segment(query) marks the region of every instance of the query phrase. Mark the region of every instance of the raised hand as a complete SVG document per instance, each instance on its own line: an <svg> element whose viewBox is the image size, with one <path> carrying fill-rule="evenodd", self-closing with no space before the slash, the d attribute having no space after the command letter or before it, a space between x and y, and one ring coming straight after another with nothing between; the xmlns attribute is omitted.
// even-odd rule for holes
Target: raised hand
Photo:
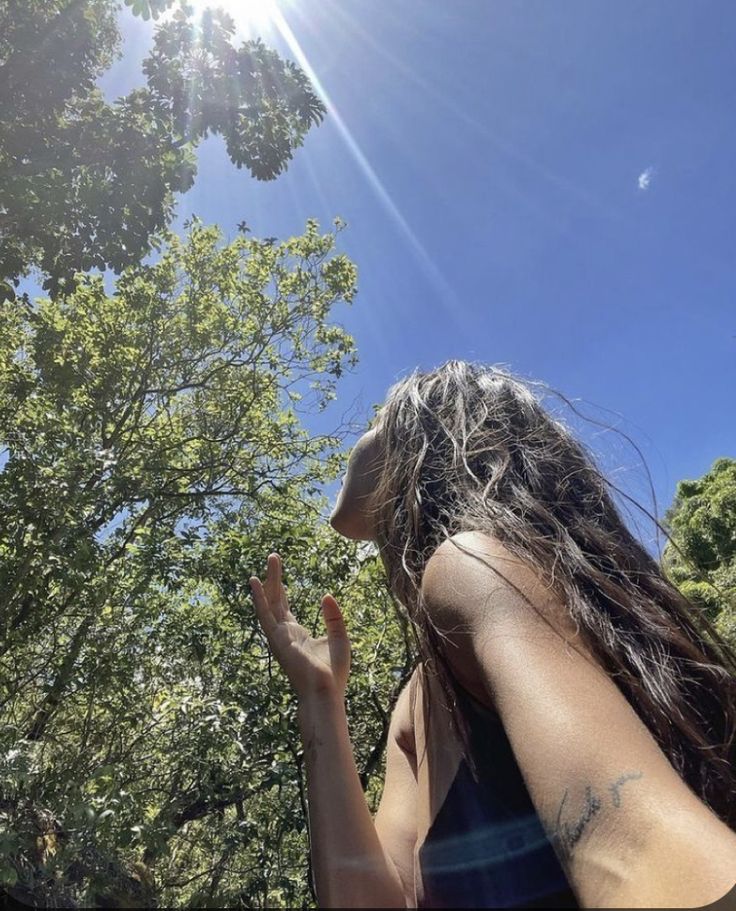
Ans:
<svg viewBox="0 0 736 911"><path fill-rule="evenodd" d="M343 698L350 668L351 647L341 611L333 596L328 594L322 598L321 607L327 634L316 639L296 620L289 607L286 590L282 583L282 563L278 553L271 553L267 559L267 571L265 585L254 575L250 581L257 617L274 656L285 672L298 698L303 699L318 695L336 695Z"/></svg>

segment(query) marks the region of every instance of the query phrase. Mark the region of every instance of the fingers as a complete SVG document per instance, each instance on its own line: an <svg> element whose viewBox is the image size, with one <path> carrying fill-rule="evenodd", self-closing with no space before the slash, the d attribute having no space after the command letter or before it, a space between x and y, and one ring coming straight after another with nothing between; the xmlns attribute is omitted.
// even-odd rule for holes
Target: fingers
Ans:
<svg viewBox="0 0 736 911"><path fill-rule="evenodd" d="M344 621L343 615L337 602L333 596L328 594L323 597L321 604L322 613L327 632L328 638L348 638L347 630Z"/></svg>
<svg viewBox="0 0 736 911"><path fill-rule="evenodd" d="M271 604L276 604L280 600L281 566L280 557L275 553L270 553L267 558L267 569L265 585L264 586L267 598Z"/></svg>
<svg viewBox="0 0 736 911"><path fill-rule="evenodd" d="M279 624L274 614L261 582L258 578L254 576L249 580L257 616L263 630L269 640L272 633Z"/></svg>
<svg viewBox="0 0 736 911"><path fill-rule="evenodd" d="M286 597L285 590L282 583L282 563L279 553L273 552L267 557L267 574L265 586L266 595L274 613L278 621L287 619L288 611L288 603Z"/></svg>

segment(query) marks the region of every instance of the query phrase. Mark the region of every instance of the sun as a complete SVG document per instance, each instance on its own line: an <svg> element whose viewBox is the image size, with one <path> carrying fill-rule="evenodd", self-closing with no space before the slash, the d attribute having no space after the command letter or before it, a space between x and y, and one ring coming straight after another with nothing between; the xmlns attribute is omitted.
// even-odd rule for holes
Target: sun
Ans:
<svg viewBox="0 0 736 911"><path fill-rule="evenodd" d="M234 20L238 31L254 35L266 33L273 28L274 20L278 13L278 0L188 0L196 12L200 13L208 8L214 9L219 8L227 12Z"/></svg>

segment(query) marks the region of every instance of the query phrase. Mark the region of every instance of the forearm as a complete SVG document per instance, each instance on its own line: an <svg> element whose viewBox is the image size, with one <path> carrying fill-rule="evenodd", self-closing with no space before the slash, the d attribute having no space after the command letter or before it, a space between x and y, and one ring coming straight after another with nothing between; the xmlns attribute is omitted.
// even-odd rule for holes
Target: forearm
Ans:
<svg viewBox="0 0 736 911"><path fill-rule="evenodd" d="M317 897L320 907L406 907L403 890L396 870L382 847L360 783L350 740L344 702L336 697L300 701L298 715L304 748L308 795L311 851Z"/></svg>
<svg viewBox="0 0 736 911"><path fill-rule="evenodd" d="M516 631L501 618L492 638L486 639L485 673L525 783L582 907L630 908L637 907L694 907L717 900L734 885L729 871L736 871L736 834L730 831L685 783L642 720L590 653L586 659L553 633L538 630L535 621Z"/></svg>

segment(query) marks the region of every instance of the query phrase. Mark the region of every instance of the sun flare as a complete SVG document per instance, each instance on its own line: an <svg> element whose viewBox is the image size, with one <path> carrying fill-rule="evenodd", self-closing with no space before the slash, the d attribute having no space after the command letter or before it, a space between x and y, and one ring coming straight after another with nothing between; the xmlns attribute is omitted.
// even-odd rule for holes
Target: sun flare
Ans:
<svg viewBox="0 0 736 911"><path fill-rule="evenodd" d="M219 8L227 12L233 19L239 31L257 34L262 34L273 27L274 19L278 11L277 0L189 0L197 13L201 13L208 8L214 9Z"/></svg>

